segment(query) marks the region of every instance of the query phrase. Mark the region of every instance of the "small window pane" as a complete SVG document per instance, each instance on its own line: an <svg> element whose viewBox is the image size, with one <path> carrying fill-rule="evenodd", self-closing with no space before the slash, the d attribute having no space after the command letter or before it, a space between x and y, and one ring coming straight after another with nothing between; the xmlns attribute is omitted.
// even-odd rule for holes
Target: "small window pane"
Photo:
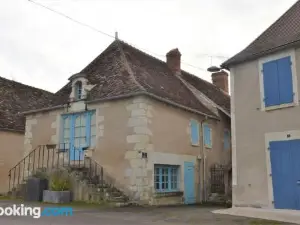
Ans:
<svg viewBox="0 0 300 225"><path fill-rule="evenodd" d="M86 118L84 113L83 115L80 116L81 124L80 122L81 126L85 126L86 122Z"/></svg>
<svg viewBox="0 0 300 225"><path fill-rule="evenodd" d="M86 131L85 127L81 127L80 131L81 129L80 134L81 137L85 137L86 135Z"/></svg>
<svg viewBox="0 0 300 225"><path fill-rule="evenodd" d="M85 147L86 145L86 138L80 138L80 147Z"/></svg>
<svg viewBox="0 0 300 225"><path fill-rule="evenodd" d="M70 122L69 121L69 117L68 117L64 119L64 128L69 128Z"/></svg>
<svg viewBox="0 0 300 225"><path fill-rule="evenodd" d="M81 132L80 134L81 131L81 128L80 127L76 127L75 130L75 137L80 137Z"/></svg>
<svg viewBox="0 0 300 225"><path fill-rule="evenodd" d="M159 190L160 188L159 187L159 183L156 183L155 185L155 189Z"/></svg>

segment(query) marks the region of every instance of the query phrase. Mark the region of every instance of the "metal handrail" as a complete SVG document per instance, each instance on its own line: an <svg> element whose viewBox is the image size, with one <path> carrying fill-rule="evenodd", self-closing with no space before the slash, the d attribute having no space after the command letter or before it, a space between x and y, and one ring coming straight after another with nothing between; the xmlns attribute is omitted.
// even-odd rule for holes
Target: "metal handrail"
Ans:
<svg viewBox="0 0 300 225"><path fill-rule="evenodd" d="M90 158L85 157L83 153L81 154L75 151L73 152L70 151L70 145L67 149L65 144L63 143L58 145L39 145L28 154L13 167L9 171L9 191L12 191L17 188L17 185L24 183L28 177L38 170L41 169L51 170L55 168L67 168L86 169L87 171L86 179L90 182L99 186L101 192L108 187L117 189L123 191L127 189L119 184L113 177L106 173L104 173L104 168L98 163L94 160ZM63 144L63 148L59 147Z"/></svg>

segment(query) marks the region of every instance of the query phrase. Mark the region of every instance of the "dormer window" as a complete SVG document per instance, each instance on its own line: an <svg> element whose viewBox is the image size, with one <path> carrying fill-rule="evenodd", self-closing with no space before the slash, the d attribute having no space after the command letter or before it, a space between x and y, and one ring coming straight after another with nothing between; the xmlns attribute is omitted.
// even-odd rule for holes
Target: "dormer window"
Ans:
<svg viewBox="0 0 300 225"><path fill-rule="evenodd" d="M75 84L75 99L78 100L82 99L82 83L81 81L77 81Z"/></svg>

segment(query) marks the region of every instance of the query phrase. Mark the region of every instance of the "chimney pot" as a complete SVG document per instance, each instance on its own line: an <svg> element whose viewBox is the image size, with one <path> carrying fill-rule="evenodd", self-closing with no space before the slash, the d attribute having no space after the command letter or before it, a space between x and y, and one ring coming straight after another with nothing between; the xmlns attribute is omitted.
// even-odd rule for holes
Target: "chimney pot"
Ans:
<svg viewBox="0 0 300 225"><path fill-rule="evenodd" d="M212 82L213 84L221 89L227 93L229 93L228 82L228 73L226 71L222 70L217 72L212 73L211 78L212 76Z"/></svg>
<svg viewBox="0 0 300 225"><path fill-rule="evenodd" d="M166 62L169 69L175 74L180 74L181 70L181 54L178 48L177 48L170 50L166 55L167 62Z"/></svg>

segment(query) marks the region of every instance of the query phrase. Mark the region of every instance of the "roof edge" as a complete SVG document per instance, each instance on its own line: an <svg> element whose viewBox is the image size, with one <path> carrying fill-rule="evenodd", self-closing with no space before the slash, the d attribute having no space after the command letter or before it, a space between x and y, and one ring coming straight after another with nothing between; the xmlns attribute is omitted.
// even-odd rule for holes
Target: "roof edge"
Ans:
<svg viewBox="0 0 300 225"><path fill-rule="evenodd" d="M300 46L300 40L296 40L298 41L291 42L287 44L276 47L265 51L254 54L239 60L233 61L228 63L227 64L225 60L225 62L221 64L221 68L225 69L230 70L230 67L249 61L257 59L263 56L265 56L269 54L275 53L279 51L285 50L291 48Z"/></svg>
<svg viewBox="0 0 300 225"><path fill-rule="evenodd" d="M88 103L104 102L106 101L122 99L132 97L141 95L145 95L153 98L159 101L164 102L182 109L198 114L204 116L208 118L219 120L220 119L216 116L209 115L205 113L199 111L182 105L177 103L170 100L165 99L158 96L144 91L142 91L138 92L124 95L114 96L116 97L101 98L93 100L87 101L85 102ZM20 114L27 115L34 113L49 111L56 109L60 109L64 107L64 105L60 105L56 106L45 108L34 110L23 112Z"/></svg>
<svg viewBox="0 0 300 225"><path fill-rule="evenodd" d="M56 106L44 108L33 110L22 112L21 114L25 115L24 116L34 113L49 111L56 109L60 109L64 107L64 105L60 105Z"/></svg>
<svg viewBox="0 0 300 225"><path fill-rule="evenodd" d="M209 115L205 113L199 111L182 105L158 96L145 91L141 91L141 92L132 93L132 94L121 95L113 97L103 98L87 101L87 103L105 102L105 101L121 99L126 98L142 95L145 95L155 99L159 101L164 102L177 107L194 113L210 118L218 120L220 119L216 116Z"/></svg>
<svg viewBox="0 0 300 225"><path fill-rule="evenodd" d="M16 133L25 133L25 130L12 129L6 128L0 128L0 131L4 131Z"/></svg>

